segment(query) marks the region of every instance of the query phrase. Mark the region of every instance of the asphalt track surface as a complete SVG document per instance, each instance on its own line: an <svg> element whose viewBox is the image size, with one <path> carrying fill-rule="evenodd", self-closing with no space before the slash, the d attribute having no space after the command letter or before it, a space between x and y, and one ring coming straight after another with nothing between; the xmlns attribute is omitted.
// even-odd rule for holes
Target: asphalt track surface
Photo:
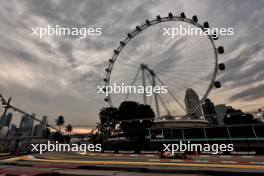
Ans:
<svg viewBox="0 0 264 176"><path fill-rule="evenodd" d="M84 154L65 152L48 152L43 155L38 154L34 154L20 157L16 157L3 160L0 163L0 175L8 174L19 175L23 174L25 175L37 175L41 173L46 173L61 175L151 175L183 175L187 176L202 175L240 175L238 176L247 175L264 175L264 156L248 156L214 155L209 155L189 156L189 159L160 159L157 155L152 153L146 154L139 154L123 153L119 154L109 153L90 153Z"/></svg>

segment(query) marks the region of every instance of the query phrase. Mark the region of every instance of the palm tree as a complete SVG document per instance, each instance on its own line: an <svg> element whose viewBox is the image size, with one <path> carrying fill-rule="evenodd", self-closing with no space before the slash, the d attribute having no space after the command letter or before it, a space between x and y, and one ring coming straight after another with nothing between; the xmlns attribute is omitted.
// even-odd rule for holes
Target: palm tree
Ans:
<svg viewBox="0 0 264 176"><path fill-rule="evenodd" d="M70 124L68 124L65 129L65 130L67 133L71 133L73 129L72 125Z"/></svg>
<svg viewBox="0 0 264 176"><path fill-rule="evenodd" d="M100 110L99 117L102 125L103 124L109 124L109 123L114 121L117 120L118 116L117 117L118 113L117 115L118 110L117 108L109 107L105 108L103 108Z"/></svg>
<svg viewBox="0 0 264 176"><path fill-rule="evenodd" d="M60 130L61 133L61 127L65 122L64 117L63 116L59 116L56 120L55 118L56 125L59 126Z"/></svg>

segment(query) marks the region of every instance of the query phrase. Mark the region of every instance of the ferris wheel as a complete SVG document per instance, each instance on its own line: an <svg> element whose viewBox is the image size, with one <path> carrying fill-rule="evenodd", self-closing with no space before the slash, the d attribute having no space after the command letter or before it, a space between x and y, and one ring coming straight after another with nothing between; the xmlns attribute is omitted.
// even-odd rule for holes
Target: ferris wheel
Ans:
<svg viewBox="0 0 264 176"><path fill-rule="evenodd" d="M103 79L106 87L114 84L135 86L137 87L142 86L145 88L149 86L166 86L168 92L164 93L154 93L148 96L146 92L140 93L126 93L110 94L106 96L104 100L111 106L118 106L124 101L135 101L140 103L149 105L155 109L156 117L168 115L176 117L183 117L187 114L185 102L186 90L193 89L199 98L199 104L202 104L209 94L213 87L220 88L222 84L216 80L217 71L226 69L224 63L218 63L218 54L223 54L225 49L221 46L217 47L213 41L218 39L214 33L209 35L165 35L166 31L183 28L188 29L197 29L204 31L210 28L208 21L202 24L198 23L198 19L196 15L190 19L186 17L184 13L181 13L180 16L175 16L170 12L167 17L161 17L158 15L154 20L146 20L144 24L137 26L132 32L128 33L126 37L114 51L113 55L109 60L109 65L105 70L107 76Z"/></svg>

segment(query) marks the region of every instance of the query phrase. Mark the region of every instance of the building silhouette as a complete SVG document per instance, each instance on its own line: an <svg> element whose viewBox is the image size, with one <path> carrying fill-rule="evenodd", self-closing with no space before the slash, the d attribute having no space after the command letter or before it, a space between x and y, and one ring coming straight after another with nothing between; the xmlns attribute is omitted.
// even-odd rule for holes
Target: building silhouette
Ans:
<svg viewBox="0 0 264 176"><path fill-rule="evenodd" d="M34 125L34 119L30 118L27 116L22 116L22 118L20 122L19 129L20 132L22 136L32 136Z"/></svg>
<svg viewBox="0 0 264 176"><path fill-rule="evenodd" d="M217 117L214 104L211 100L207 98L207 100L206 98L202 105L202 108L205 119L209 122L209 125L218 125Z"/></svg>
<svg viewBox="0 0 264 176"><path fill-rule="evenodd" d="M19 136L19 130L15 124L11 124L9 131L8 136Z"/></svg>
<svg viewBox="0 0 264 176"><path fill-rule="evenodd" d="M42 121L39 123L41 124L35 125L34 129L33 136L42 137L44 136L44 131L46 127L47 120L47 116L43 116Z"/></svg>
<svg viewBox="0 0 264 176"><path fill-rule="evenodd" d="M12 113L7 113L9 114L3 115L1 116L0 121L0 127L4 127L5 126L9 128L12 118Z"/></svg>
<svg viewBox="0 0 264 176"><path fill-rule="evenodd" d="M215 108L217 121L218 125L225 125L224 120L224 118L228 109L232 109L232 106L227 106L224 104L218 104L220 105L216 105Z"/></svg>
<svg viewBox="0 0 264 176"><path fill-rule="evenodd" d="M261 122L264 123L264 111L262 109L258 109L258 111L255 116L256 119Z"/></svg>
<svg viewBox="0 0 264 176"><path fill-rule="evenodd" d="M199 96L197 94L193 89L189 88L186 90L185 99L185 104L187 113L190 114L190 118L193 119L197 119L203 117L202 115L202 111L201 109Z"/></svg>

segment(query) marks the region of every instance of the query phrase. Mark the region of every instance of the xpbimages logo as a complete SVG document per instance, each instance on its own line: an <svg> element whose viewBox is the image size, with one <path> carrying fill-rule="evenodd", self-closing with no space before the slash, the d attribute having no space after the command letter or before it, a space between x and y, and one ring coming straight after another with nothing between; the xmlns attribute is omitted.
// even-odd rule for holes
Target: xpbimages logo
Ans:
<svg viewBox="0 0 264 176"><path fill-rule="evenodd" d="M144 94L145 92L146 96L151 96L154 94L152 93L159 94L161 93L164 94L168 93L168 89L167 86L142 86L126 85L123 83L122 83L119 85L115 83L111 86L112 85L106 86L97 86L97 93L101 93L106 95L107 96L113 93L114 94Z"/></svg>
<svg viewBox="0 0 264 176"><path fill-rule="evenodd" d="M42 153L46 151L50 152L54 152L52 151L59 152L81 152L79 153L84 154L87 152L94 152L92 151L100 152L102 149L101 144L79 144L81 145L75 144L63 144L56 141L55 143L50 143L52 142L48 141L47 144L31 144L32 150L31 148L31 152L37 152L40 154L44 154Z"/></svg>
<svg viewBox="0 0 264 176"><path fill-rule="evenodd" d="M102 29L98 27L88 27L90 28L82 27L59 27L59 25L51 26L52 25L47 25L47 27L32 27L31 30L32 31L31 35L34 36L38 36L39 38L43 38L46 36L70 36L82 38L82 39L87 37L88 36L95 36L102 35Z"/></svg>
<svg viewBox="0 0 264 176"><path fill-rule="evenodd" d="M234 28L206 28L202 29L197 27L193 27L189 25L185 26L181 25L178 26L180 27L173 27L163 28L163 36L171 36L171 38L174 38L176 36L185 36L183 35L194 36L203 35L212 36L212 38L216 39L220 36L233 36L234 34Z"/></svg>
<svg viewBox="0 0 264 176"><path fill-rule="evenodd" d="M209 152L213 154L217 154L223 152L229 152L234 151L234 149L233 144L198 144L190 143L190 141L188 141L184 143L181 141L177 144L163 144L164 148L163 151L165 152L169 152L173 154L176 152L193 152L198 151L205 152Z"/></svg>

